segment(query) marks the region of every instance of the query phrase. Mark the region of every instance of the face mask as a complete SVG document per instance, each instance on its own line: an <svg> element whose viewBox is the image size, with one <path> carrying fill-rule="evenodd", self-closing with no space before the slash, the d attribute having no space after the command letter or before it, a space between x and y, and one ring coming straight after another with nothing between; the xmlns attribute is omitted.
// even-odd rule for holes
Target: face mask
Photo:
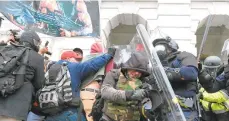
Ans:
<svg viewBox="0 0 229 121"><path fill-rule="evenodd" d="M156 45L155 48L158 56L160 60L164 60L167 56L168 55L167 52L165 45Z"/></svg>

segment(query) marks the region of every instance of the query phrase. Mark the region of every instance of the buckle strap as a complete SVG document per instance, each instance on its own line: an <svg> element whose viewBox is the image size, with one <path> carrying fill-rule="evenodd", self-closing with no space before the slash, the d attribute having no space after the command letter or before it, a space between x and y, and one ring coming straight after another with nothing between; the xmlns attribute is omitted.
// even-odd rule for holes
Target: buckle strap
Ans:
<svg viewBox="0 0 229 121"><path fill-rule="evenodd" d="M84 88L80 90L83 91L87 91L92 92L99 93L99 90L90 88Z"/></svg>

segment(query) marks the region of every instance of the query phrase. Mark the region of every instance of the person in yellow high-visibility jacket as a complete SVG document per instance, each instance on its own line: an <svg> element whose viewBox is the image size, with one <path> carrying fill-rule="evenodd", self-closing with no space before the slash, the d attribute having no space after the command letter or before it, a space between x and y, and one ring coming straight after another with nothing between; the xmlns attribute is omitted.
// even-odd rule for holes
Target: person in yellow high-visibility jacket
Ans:
<svg viewBox="0 0 229 121"><path fill-rule="evenodd" d="M200 72L200 73L198 77L200 83L202 87L204 87L199 90L201 96L200 97L200 102L202 106L203 110L203 116L204 120L209 121L228 121L229 117L228 108L229 110L229 98L228 94L227 85L229 84L227 81L229 78L229 65L227 65L223 68L224 70L218 76L217 73L221 65L221 60L219 57L215 56L208 56L204 61L203 67L205 68Z"/></svg>
<svg viewBox="0 0 229 121"><path fill-rule="evenodd" d="M200 102L204 111L204 117L206 121L228 121L229 115L228 116L229 106L229 100L228 96L226 92L226 90L221 90L217 92L213 93L210 93L206 92L202 87L200 90L201 95L200 100Z"/></svg>

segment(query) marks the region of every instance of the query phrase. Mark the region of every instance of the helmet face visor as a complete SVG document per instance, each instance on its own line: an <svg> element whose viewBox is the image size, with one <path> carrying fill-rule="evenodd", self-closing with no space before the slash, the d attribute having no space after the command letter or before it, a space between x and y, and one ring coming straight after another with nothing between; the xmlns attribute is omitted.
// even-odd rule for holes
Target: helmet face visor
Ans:
<svg viewBox="0 0 229 121"><path fill-rule="evenodd" d="M214 78L216 78L217 74L217 72L220 66L209 66L203 65L204 70Z"/></svg>

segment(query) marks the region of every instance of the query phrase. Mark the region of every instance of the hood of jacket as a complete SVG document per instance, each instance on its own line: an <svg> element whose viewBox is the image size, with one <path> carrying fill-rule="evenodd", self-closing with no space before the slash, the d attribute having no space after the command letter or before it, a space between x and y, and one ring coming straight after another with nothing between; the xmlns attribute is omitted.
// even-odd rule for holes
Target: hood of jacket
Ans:
<svg viewBox="0 0 229 121"><path fill-rule="evenodd" d="M142 73L142 77L144 77L149 76L148 67L148 62L149 62L146 56L144 56L146 55L140 52L135 52L133 53L132 53L130 58L123 64L122 63L121 70L124 71L130 69L138 71Z"/></svg>
<svg viewBox="0 0 229 121"><path fill-rule="evenodd" d="M34 51L38 52L39 50L39 46L41 41L39 36L38 35L35 31L25 31L27 32L23 32L20 38L20 41L23 45L24 43L24 46L32 48Z"/></svg>

